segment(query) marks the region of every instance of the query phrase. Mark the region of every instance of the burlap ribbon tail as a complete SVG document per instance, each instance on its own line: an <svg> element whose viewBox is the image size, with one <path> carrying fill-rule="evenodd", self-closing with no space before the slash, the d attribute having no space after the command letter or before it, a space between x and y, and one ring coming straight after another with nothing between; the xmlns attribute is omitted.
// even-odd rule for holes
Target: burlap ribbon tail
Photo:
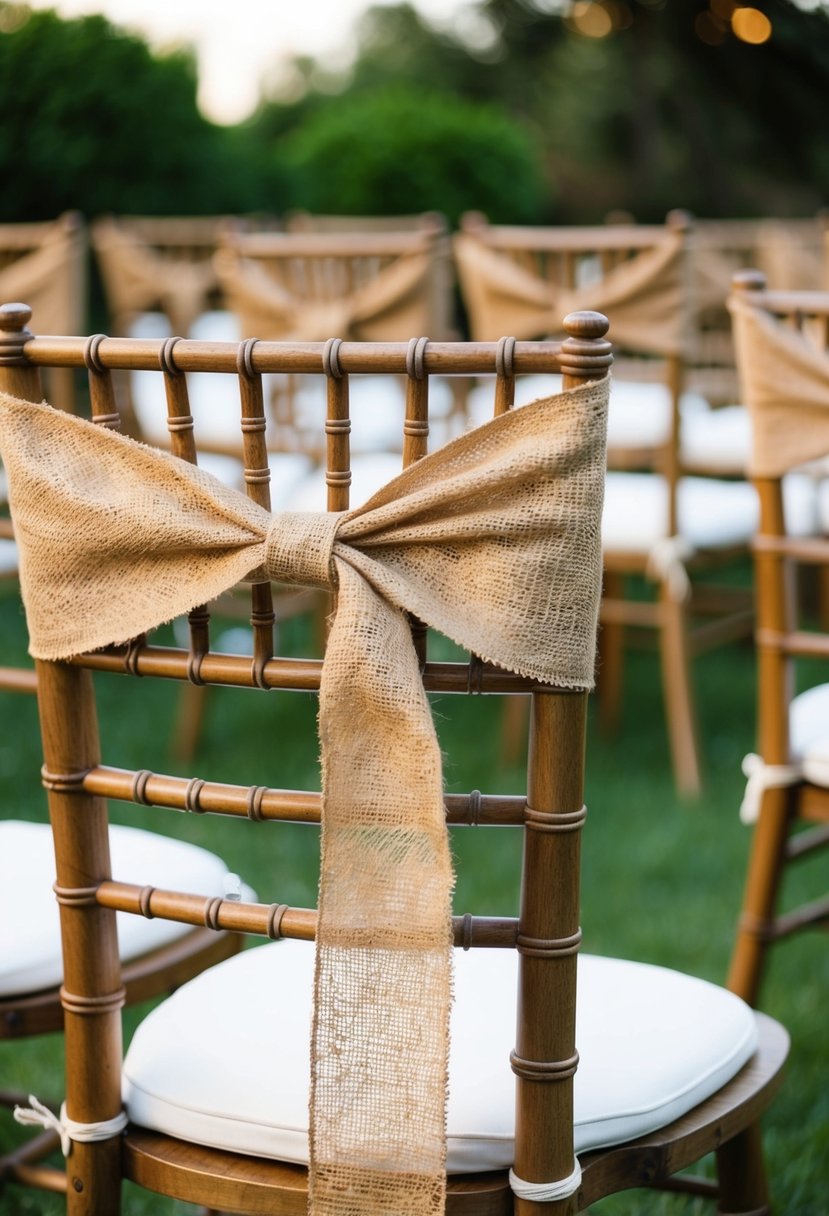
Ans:
<svg viewBox="0 0 829 1216"><path fill-rule="evenodd" d="M57 660L128 639L213 598L247 576L337 588L337 609L323 662L319 715L323 800L322 856L312 1057L310 1209L315 1213L433 1214L444 1210L445 1116L450 995L452 872L446 832L440 753L406 615L409 611L480 657L539 681L569 689L591 687L601 575L600 528L608 383L603 380L507 413L411 466L362 507L340 514L274 515L195 467L78 418L0 394L0 447L8 472L32 654Z"/></svg>

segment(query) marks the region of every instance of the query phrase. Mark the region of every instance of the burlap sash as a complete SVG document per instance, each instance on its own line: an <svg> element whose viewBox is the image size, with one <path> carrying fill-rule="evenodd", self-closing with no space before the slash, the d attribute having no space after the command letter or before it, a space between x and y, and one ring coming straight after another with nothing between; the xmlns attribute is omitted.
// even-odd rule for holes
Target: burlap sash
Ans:
<svg viewBox="0 0 829 1216"><path fill-rule="evenodd" d="M222 248L215 256L216 274L231 309L240 319L243 336L255 335L275 340L320 341L333 334L358 340L395 341L403 335L428 333L430 300L428 288L431 257L425 253L411 253L400 256L352 291L332 298L316 298L295 292L277 281L256 259L244 257L231 248ZM312 265L308 278L314 278Z"/></svg>
<svg viewBox="0 0 829 1216"><path fill-rule="evenodd" d="M186 335L197 317L208 308L210 291L216 286L216 275L210 260L194 261L182 257L164 258L132 234L126 232L111 220L102 219L93 224L92 235L95 251L100 263L112 311L122 322L131 315L159 307L168 316L173 333Z"/></svg>
<svg viewBox="0 0 829 1216"><path fill-rule="evenodd" d="M25 300L33 310L41 333L57 333L74 332L81 321L83 308L85 240L75 227L60 220L54 224L37 249L32 250L0 270L0 298L7 300Z"/></svg>
<svg viewBox="0 0 829 1216"><path fill-rule="evenodd" d="M735 292L729 300L743 400L751 415L753 440L748 472L754 477L779 477L800 463L824 457L829 451L829 354L805 335L785 325Z"/></svg>
<svg viewBox="0 0 829 1216"><path fill-rule="evenodd" d="M572 311L591 308L613 316L613 342L632 351L663 356L682 353L686 346L687 300L683 235L667 231L663 242L622 262L594 283L571 289L549 282L517 264L508 254L492 250L470 233L456 234L453 247L464 297L469 313L474 338L481 341L493 341L506 332L520 339L559 332L561 317Z"/></svg>
<svg viewBox="0 0 829 1216"><path fill-rule="evenodd" d="M338 605L324 660L320 692L323 835L312 1060L310 1205L315 1214L408 1216L443 1211L452 877L445 822L440 755L405 611L409 611L486 660L564 689L591 686L601 571L600 526L608 381L553 396L499 417L411 466L362 507L342 514L271 515L199 469L85 421L0 394L0 448L7 466L32 654L54 660L127 639L210 599L247 575L336 587Z"/></svg>

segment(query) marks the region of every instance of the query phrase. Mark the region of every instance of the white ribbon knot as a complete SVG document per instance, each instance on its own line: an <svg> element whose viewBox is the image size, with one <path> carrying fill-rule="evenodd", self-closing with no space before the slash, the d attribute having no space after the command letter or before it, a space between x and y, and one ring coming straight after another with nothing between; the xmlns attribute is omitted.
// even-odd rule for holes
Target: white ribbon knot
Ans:
<svg viewBox="0 0 829 1216"><path fill-rule="evenodd" d="M766 764L758 754L750 753L743 758L742 771L748 780L739 813L741 821L748 826L757 822L764 793L770 789L793 785L803 779L802 766L798 763L783 765Z"/></svg>
<svg viewBox="0 0 829 1216"><path fill-rule="evenodd" d="M92 1143L109 1139L121 1133L129 1123L126 1111L122 1109L116 1116L109 1120L92 1123L82 1123L69 1119L66 1114L65 1102L61 1107L59 1116L34 1096L29 1094L30 1107L15 1106L13 1114L16 1122L24 1126L39 1126L48 1130L54 1130L59 1135L63 1157L70 1156L72 1142Z"/></svg>

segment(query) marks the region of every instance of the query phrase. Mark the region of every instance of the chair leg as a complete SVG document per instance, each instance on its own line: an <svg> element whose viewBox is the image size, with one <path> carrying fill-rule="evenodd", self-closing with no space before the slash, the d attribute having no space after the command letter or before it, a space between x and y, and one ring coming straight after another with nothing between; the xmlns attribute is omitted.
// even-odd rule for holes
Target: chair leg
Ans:
<svg viewBox="0 0 829 1216"><path fill-rule="evenodd" d="M784 854L791 816L791 790L783 788L765 790L758 819L753 834L744 896L727 983L727 987L752 1005L756 1004L766 955L771 943L770 932L773 921L784 861Z"/></svg>
<svg viewBox="0 0 829 1216"><path fill-rule="evenodd" d="M764 1165L761 1135L759 1123L754 1123L716 1151L720 1187L718 1216L770 1216L769 1198Z"/></svg>
<svg viewBox="0 0 829 1216"><path fill-rule="evenodd" d="M697 732L691 677L688 631L688 609L685 603L672 596L666 582L662 581L659 589L661 622L659 632L660 659L666 717L675 780L679 793L687 795L698 795L701 789L701 781Z"/></svg>
<svg viewBox="0 0 829 1216"><path fill-rule="evenodd" d="M599 724L603 733L612 734L618 729L623 683L625 632L622 622L606 621L601 624L598 637L598 648L599 656L597 678L597 689ZM621 600L624 595L624 575L614 571L604 571L603 595L610 600Z"/></svg>

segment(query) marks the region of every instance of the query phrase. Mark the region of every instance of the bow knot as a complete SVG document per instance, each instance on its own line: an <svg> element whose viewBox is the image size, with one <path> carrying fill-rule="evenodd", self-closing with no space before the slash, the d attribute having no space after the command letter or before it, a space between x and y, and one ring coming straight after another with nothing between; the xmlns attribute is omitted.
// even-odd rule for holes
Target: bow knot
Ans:
<svg viewBox="0 0 829 1216"><path fill-rule="evenodd" d="M333 546L343 513L321 512L279 512L272 516L265 540L264 570L268 578L278 582L330 589L335 580L333 564Z"/></svg>

